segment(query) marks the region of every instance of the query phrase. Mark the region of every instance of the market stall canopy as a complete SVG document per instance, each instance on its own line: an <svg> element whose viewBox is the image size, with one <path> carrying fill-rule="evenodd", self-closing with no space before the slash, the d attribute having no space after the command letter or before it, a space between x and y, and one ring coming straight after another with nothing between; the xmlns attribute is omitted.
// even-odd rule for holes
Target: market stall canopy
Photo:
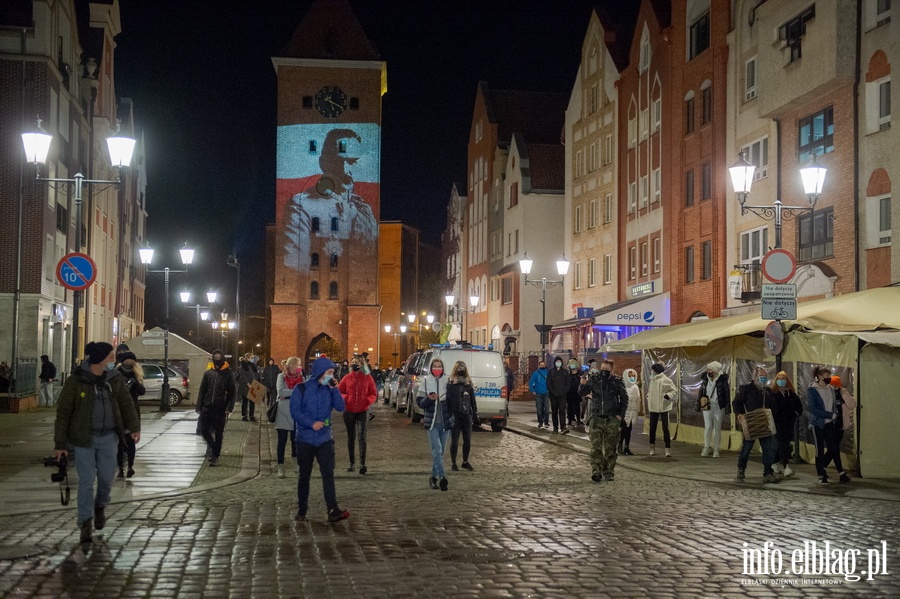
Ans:
<svg viewBox="0 0 900 599"><path fill-rule="evenodd" d="M883 287L800 304L796 321L785 321L787 327L798 325L804 329L828 332L858 332L888 329L900 329L900 287ZM769 321L763 319L757 314L746 314L682 324L646 331L607 345L604 349L609 352L635 351L644 349L701 346L707 345L715 340L758 332L762 333Z"/></svg>

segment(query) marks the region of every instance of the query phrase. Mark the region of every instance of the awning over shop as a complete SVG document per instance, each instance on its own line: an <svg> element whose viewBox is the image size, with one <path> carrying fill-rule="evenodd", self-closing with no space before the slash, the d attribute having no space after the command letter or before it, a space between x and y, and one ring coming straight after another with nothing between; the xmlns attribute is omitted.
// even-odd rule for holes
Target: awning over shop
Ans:
<svg viewBox="0 0 900 599"><path fill-rule="evenodd" d="M787 327L798 325L806 329L827 332L853 332L874 331L878 329L900 329L900 287L886 287L838 296L838 297L798 304L798 320L785 322ZM768 322L755 313L676 325L640 333L605 346L605 351L633 351L645 349L704 346L715 340L764 331Z"/></svg>
<svg viewBox="0 0 900 599"><path fill-rule="evenodd" d="M668 292L661 294L617 303L595 310L594 319L594 324L607 325L634 326L665 326L670 324L670 294Z"/></svg>

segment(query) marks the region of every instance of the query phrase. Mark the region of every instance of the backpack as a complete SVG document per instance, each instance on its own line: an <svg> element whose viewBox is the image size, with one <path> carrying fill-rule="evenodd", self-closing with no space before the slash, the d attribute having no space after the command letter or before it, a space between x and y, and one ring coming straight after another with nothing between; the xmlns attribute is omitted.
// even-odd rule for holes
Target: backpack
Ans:
<svg viewBox="0 0 900 599"><path fill-rule="evenodd" d="M463 414L467 414L471 413L471 397L468 391L462 390L458 393L448 394L447 398L449 403L448 404L451 413Z"/></svg>

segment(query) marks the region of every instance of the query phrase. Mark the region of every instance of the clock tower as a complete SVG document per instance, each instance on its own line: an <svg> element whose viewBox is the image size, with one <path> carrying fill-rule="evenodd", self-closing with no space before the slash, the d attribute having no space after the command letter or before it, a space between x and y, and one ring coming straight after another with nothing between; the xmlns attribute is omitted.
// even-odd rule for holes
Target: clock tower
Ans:
<svg viewBox="0 0 900 599"><path fill-rule="evenodd" d="M268 237L272 292L268 314L272 356L281 360L294 354L307 363L326 350L335 362L363 351L379 356L378 252L378 224L380 213L381 96L386 92L386 64L366 37L347 0L315 0L284 50L273 61L277 78L276 223ZM340 346L340 355L334 355L334 343Z"/></svg>

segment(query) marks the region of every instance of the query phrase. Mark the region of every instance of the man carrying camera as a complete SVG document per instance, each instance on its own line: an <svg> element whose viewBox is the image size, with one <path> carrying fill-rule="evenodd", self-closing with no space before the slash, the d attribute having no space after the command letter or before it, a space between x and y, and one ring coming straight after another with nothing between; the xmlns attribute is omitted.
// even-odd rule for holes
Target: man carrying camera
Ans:
<svg viewBox="0 0 900 599"><path fill-rule="evenodd" d="M588 430L592 448L590 454L592 470L592 480L596 482L614 480L614 469L616 464L620 425L628 406L628 395L622 379L612 373L614 362L605 359L598 367L594 361L588 375L583 377L578 393L583 397L590 395L588 413Z"/></svg>
<svg viewBox="0 0 900 599"><path fill-rule="evenodd" d="M77 520L81 533L81 543L92 542L92 527L102 531L106 522L105 508L108 504L117 466L117 452L119 436L127 429L136 444L140 439L140 422L124 380L115 367L115 355L111 344L103 342L91 342L85 347L86 358L73 375L67 378L58 398L54 440L56 460L67 459L69 446L75 446L74 460L79 479L77 509ZM93 492L95 478L97 482L96 497Z"/></svg>

